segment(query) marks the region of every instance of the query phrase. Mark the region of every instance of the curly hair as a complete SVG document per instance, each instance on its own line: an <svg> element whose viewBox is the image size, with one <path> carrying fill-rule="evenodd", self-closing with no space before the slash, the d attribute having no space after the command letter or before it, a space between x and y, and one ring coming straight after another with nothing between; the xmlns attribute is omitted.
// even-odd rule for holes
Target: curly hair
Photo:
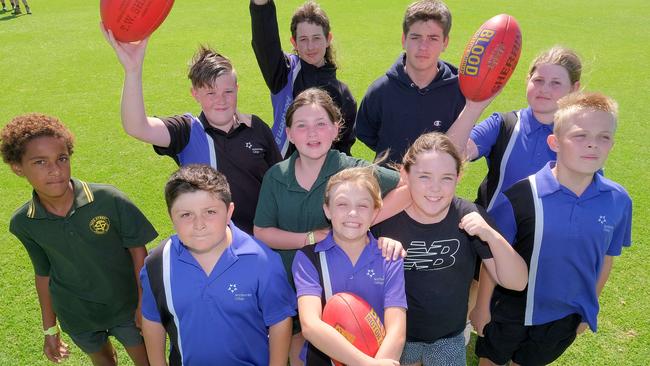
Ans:
<svg viewBox="0 0 650 366"><path fill-rule="evenodd" d="M31 140L40 137L54 137L62 139L66 144L69 154L72 155L74 139L73 135L61 121L55 117L37 113L31 113L14 117L8 124L3 127L0 133L0 150L2 154L3 161L8 164L20 163L25 152L26 146Z"/></svg>

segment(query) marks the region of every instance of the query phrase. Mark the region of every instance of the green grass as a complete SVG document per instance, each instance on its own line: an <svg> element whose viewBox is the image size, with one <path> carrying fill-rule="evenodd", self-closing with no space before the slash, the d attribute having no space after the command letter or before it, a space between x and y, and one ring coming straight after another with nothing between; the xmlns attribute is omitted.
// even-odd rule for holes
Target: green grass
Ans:
<svg viewBox="0 0 650 366"><path fill-rule="evenodd" d="M556 364L561 365L642 365L650 361L650 308L645 301L650 277L647 222L650 218L650 202L646 184L650 179L650 150L646 146L650 131L645 122L650 87L648 18L650 4L642 1L526 1L506 2L494 1L466 2L448 1L455 18L449 47L443 58L456 64L468 38L485 19L505 11L518 19L523 32L524 46L519 67L503 93L488 110L505 111L525 106L524 83L528 63L540 51L556 43L573 47L583 56L585 67L582 85L591 90L600 90L615 97L620 103L620 122L616 145L606 166L606 174L626 187L634 199L633 245L617 260L609 282L602 295L599 333L581 335ZM0 119L2 126L17 114L36 111L59 116L77 136L72 174L85 180L112 183L128 194L164 236L172 232L162 198L162 185L175 166L170 159L157 156L149 146L126 136L120 125L119 102L123 73L110 47L105 43L98 28L99 14L97 1L80 0L30 1L34 15L16 17L0 12L0 89L2 96ZM177 1L165 24L154 34L148 49L144 77L146 107L149 114L166 115L197 110L185 76L187 63L199 43L209 43L231 58L238 70L240 86L239 109L260 115L266 121L272 120L268 94L250 48L250 24L247 1ZM30 197L29 185L5 168L1 175L0 235L0 365L48 365L41 353L40 315L34 289L32 267L22 245L7 231L11 212ZM369 84L388 68L400 53L401 19L408 0L359 1L323 0L321 4L331 17L340 67L339 77L347 83L359 101ZM471 198L485 171L484 162L469 165L458 194ZM279 1L280 34L288 51L288 21L299 0ZM89 364L81 351L75 347L68 365ZM370 152L360 143L353 148L355 155L370 157ZM126 354L120 352L121 364L128 364Z"/></svg>

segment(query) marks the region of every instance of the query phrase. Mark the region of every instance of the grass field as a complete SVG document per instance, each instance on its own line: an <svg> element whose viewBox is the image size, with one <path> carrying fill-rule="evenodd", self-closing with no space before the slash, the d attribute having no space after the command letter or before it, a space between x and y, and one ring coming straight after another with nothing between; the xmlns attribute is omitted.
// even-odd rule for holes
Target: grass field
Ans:
<svg viewBox="0 0 650 366"><path fill-rule="evenodd" d="M450 45L443 57L456 65L468 38L483 21L505 11L518 19L523 32L524 46L519 67L501 96L489 107L489 111L507 111L525 106L525 76L530 60L541 50L558 43L575 48L583 57L585 68L582 84L586 89L604 91L620 102L620 123L615 147L606 166L606 175L626 186L634 201L633 245L615 262L614 270L602 295L599 334L584 333L556 364L561 365L650 365L650 307L646 301L650 276L647 222L650 218L650 196L646 185L650 180L650 151L646 144L650 131L646 122L650 92L650 35L647 28L650 3L639 0L619 1L472 1L448 0L454 19ZM175 166L171 159L156 156L150 147L127 136L120 126L119 105L123 72L109 45L104 41L98 27L99 17L98 2L85 0L29 1L34 15L16 17L0 12L0 124L4 125L15 115L35 111L59 116L77 136L72 174L87 181L112 183L121 189L142 209L163 236L172 232L162 197L162 185ZM150 40L144 73L145 101L148 113L162 116L197 110L185 76L187 63L199 43L208 43L232 58L240 78L239 106L242 111L258 114L266 121L272 121L268 92L262 80L250 44L250 22L247 0L231 1L178 1L165 23ZM43 365L41 325L31 265L22 245L7 231L11 212L31 197L28 184L4 166L0 175L0 354L0 365ZM359 101L369 84L386 71L400 53L401 19L408 0L321 0L331 18L340 67L339 78L347 83ZM471 198L485 170L483 161L469 165L458 194ZM278 1L281 36L287 47L290 14L301 1ZM68 365L83 365L89 362L75 347ZM354 148L355 155L370 158L370 151L359 142ZM126 354L120 353L122 364L128 364Z"/></svg>

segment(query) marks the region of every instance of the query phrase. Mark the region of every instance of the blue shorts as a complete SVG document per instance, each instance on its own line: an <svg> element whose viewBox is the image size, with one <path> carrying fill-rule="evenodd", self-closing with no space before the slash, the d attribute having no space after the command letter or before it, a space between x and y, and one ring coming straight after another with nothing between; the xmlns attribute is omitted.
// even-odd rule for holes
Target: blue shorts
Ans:
<svg viewBox="0 0 650 366"><path fill-rule="evenodd" d="M68 334L72 340L84 353L89 354L99 352L106 343L110 334L113 336L125 347L132 347L140 345L144 342L139 328L136 327L135 323L132 319L131 321L121 324L105 330L84 332L72 334Z"/></svg>
<svg viewBox="0 0 650 366"><path fill-rule="evenodd" d="M432 343L418 342L406 342L401 357L400 364L405 365L420 363L424 366L466 366L466 356L465 339L462 331L458 335L446 338L442 338L437 340Z"/></svg>

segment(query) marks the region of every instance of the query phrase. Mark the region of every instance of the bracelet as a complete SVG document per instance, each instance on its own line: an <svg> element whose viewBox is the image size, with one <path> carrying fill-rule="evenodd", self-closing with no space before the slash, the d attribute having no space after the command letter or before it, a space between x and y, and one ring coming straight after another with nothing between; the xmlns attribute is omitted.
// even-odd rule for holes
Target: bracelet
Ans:
<svg viewBox="0 0 650 366"><path fill-rule="evenodd" d="M60 333L60 327L58 323L53 326L43 331L44 335L47 336L52 336L56 335Z"/></svg>
<svg viewBox="0 0 650 366"><path fill-rule="evenodd" d="M313 231L309 231L307 234L308 244L311 245L315 244L316 243L315 238L314 232Z"/></svg>

